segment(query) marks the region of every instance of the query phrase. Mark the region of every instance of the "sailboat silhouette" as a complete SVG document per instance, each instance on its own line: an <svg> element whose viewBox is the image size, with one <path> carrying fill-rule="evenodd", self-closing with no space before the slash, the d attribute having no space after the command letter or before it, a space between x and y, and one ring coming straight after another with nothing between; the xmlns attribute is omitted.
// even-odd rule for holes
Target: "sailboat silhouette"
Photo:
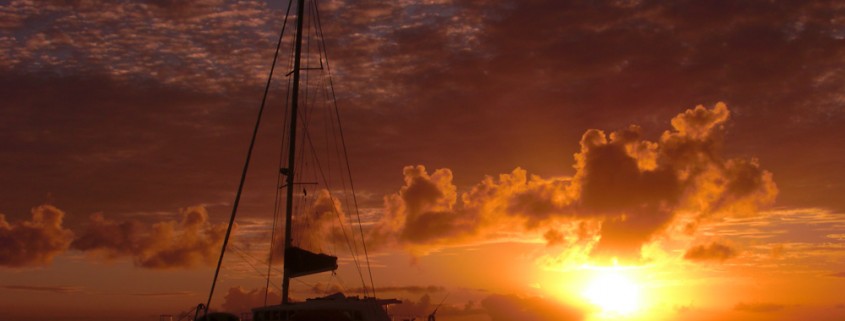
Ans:
<svg viewBox="0 0 845 321"><path fill-rule="evenodd" d="M287 116L287 165L279 168L280 179L284 176L285 226L283 237L284 263L281 291L281 303L252 308L252 321L332 321L336 320L357 321L391 321L387 308L390 304L402 303L395 299L378 299L374 297L374 286L370 287L373 297L367 297L367 287L360 270L365 297L349 296L339 293L297 302L290 299L290 279L338 269L338 257L310 251L294 245L294 204L296 187L302 185L300 179L302 171L298 164L304 151L314 151L314 146L308 126L309 118L301 113L303 104L309 102L308 85L303 80L305 73L312 70L327 71L329 75L327 96L331 99L337 117L337 107L330 75L330 67L323 43L318 44L320 67L309 67L302 62L307 54L303 52L304 42L303 33L307 19L315 28L315 34L308 39L323 40L316 0L308 0L296 0L296 27L293 42L293 54L289 82L289 107ZM222 312L209 312L209 307L233 225L261 119L285 30L283 25L277 47L249 150L224 241L207 304L198 306L195 319L229 321L240 319L235 314ZM349 170L347 154L339 119L336 120L343 157L346 162L345 170ZM359 215L358 220L364 254L368 257ZM357 201L349 173L348 180L357 212ZM309 149L304 146L297 148L297 144L307 142ZM286 23L290 12L292 2L288 4ZM302 128L297 128L301 120L307 120ZM306 8L313 17L306 19ZM372 272L369 279L372 286ZM355 250L350 246L353 256ZM303 191L302 196L308 195Z"/></svg>

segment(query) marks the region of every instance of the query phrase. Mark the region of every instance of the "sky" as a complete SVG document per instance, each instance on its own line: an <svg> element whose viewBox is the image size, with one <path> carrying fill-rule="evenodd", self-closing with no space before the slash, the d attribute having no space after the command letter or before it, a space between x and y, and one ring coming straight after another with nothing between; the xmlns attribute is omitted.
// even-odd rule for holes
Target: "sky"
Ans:
<svg viewBox="0 0 845 321"><path fill-rule="evenodd" d="M440 320L836 320L845 319L845 197L845 6L836 1L492 1L478 0L384 1L322 0L318 5L326 51L308 57L328 58L342 122L377 295L404 300L391 311L400 318L424 318L442 302L437 315ZM287 4L283 1L177 0L113 1L90 0L0 1L0 308L10 320L159 320L160 315L178 315L206 301ZM263 126L211 309L244 312L264 302L279 151L277 139L284 102L284 82L273 82L266 118L276 121ZM333 215L348 226L357 219L350 210L337 210L335 194L311 188L311 216L301 216L295 229L310 247L340 256L339 272L295 279L291 296L300 299L339 291L364 296L362 283ZM279 265L275 263L268 299L278 301ZM274 77L286 79L283 61Z"/></svg>

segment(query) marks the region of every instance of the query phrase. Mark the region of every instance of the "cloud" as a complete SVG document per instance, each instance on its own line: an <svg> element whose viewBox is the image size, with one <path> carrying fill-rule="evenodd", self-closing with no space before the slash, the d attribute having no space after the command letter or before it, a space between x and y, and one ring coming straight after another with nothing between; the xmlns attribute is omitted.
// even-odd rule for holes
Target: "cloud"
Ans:
<svg viewBox="0 0 845 321"><path fill-rule="evenodd" d="M31 211L32 219L12 224L7 222L4 215L0 213L0 266L13 267L44 266L51 264L55 256L63 252L70 246L74 234L71 230L64 228L62 224L65 213L54 206L48 205L35 206Z"/></svg>
<svg viewBox="0 0 845 321"><path fill-rule="evenodd" d="M375 292L380 294L389 293L405 293L423 295L445 292L447 288L440 286L430 285L426 286L414 285L406 285L402 286L387 286L377 287ZM327 295L340 292L347 294L354 293L372 296L372 288L367 287L366 290L362 287L348 288L344 288L337 284L333 283L316 282L311 288L311 292L317 295Z"/></svg>
<svg viewBox="0 0 845 321"><path fill-rule="evenodd" d="M329 246L335 246L346 247L346 237L351 233L349 230L351 226L348 222L340 202L337 198L333 197L328 190L322 189L317 192L317 196L305 215L300 215L296 216L293 223L294 233L299 246L307 248L311 248L318 251L325 251L324 247ZM280 245L276 248L282 248Z"/></svg>
<svg viewBox="0 0 845 321"><path fill-rule="evenodd" d="M428 285L430 286L407 285L405 286L384 286L376 288L376 292L382 293L383 292L407 292L412 294L435 293L442 292L446 291L446 288L442 286ZM348 292L355 293L363 293L365 289L361 288L355 288L347 290ZM368 287L367 292L372 291Z"/></svg>
<svg viewBox="0 0 845 321"><path fill-rule="evenodd" d="M421 296L418 301L408 300L402 300L402 303L391 306L391 313L397 317L411 319L417 317L423 317L428 315L433 312L434 307L433 306L429 295L427 294Z"/></svg>
<svg viewBox="0 0 845 321"><path fill-rule="evenodd" d="M262 1L183 0L158 0L117 3L98 1L56 1L44 4L17 1L4 8L5 16L10 19L8 34L0 28L0 39L15 45L14 49L0 50L0 70L19 69L27 65L37 66L33 71L40 69L59 74L78 74L105 73L117 80L149 80L202 91L215 91L242 86L232 79L236 77L246 82L258 81L267 75L264 69L272 54L270 50L260 52L233 54L233 48L271 47L272 35L277 28L270 18L275 14ZM2 37L22 28L32 31L20 37ZM203 23L213 23L216 28L199 28ZM220 64L228 66L225 71L211 67ZM193 85L193 81L200 81L202 85ZM102 10L107 3L110 10ZM197 77L200 72L206 77Z"/></svg>
<svg viewBox="0 0 845 321"><path fill-rule="evenodd" d="M184 296L190 296L195 294L194 292L188 291L174 291L172 292L156 292L134 293L130 293L129 295L133 296L150 297L161 297Z"/></svg>
<svg viewBox="0 0 845 321"><path fill-rule="evenodd" d="M584 320L584 312L573 307L560 304L537 297L524 298L513 295L492 295L481 301L481 305L487 312L493 321L519 320L532 321L559 321L580 320Z"/></svg>
<svg viewBox="0 0 845 321"><path fill-rule="evenodd" d="M95 214L90 217L87 227L73 242L72 249L90 252L94 255L111 259L128 256L132 257L137 266L148 268L183 268L204 265L210 266L217 260L226 228L226 223L212 224L208 222L208 214L204 206L196 206L181 209L182 222L172 220L155 223L149 226L133 220L128 220L119 222L107 219L101 214Z"/></svg>
<svg viewBox="0 0 845 321"><path fill-rule="evenodd" d="M265 305L265 289L253 289L248 291L240 287L231 287L228 291L224 298L224 301L221 307L223 311L237 313L250 312L252 308ZM281 295L272 290L267 292L266 301L267 304L278 304L281 300Z"/></svg>
<svg viewBox="0 0 845 321"><path fill-rule="evenodd" d="M353 242L360 242L359 235L349 223L341 202L326 189L316 191L317 196L302 215L297 215L292 218L293 245L317 253L334 253L338 250L349 251L351 246L354 252L358 250L358 244ZM276 233L272 254L274 258L282 258L284 254L284 239L281 233ZM282 259L274 259L274 264L282 264ZM347 240L354 243L349 244Z"/></svg>
<svg viewBox="0 0 845 321"><path fill-rule="evenodd" d="M782 304L772 303L749 303L739 302L734 306L734 310L738 311L758 313L766 313L779 311L784 309L786 306Z"/></svg>
<svg viewBox="0 0 845 321"><path fill-rule="evenodd" d="M363 293L362 288L353 289L351 290L347 290L343 288L338 284L334 283L325 283L319 282L314 284L311 288L312 293L320 295L328 295L336 293L351 292L356 292Z"/></svg>
<svg viewBox="0 0 845 321"><path fill-rule="evenodd" d="M469 301L462 306L458 306L444 302L440 302L444 298L440 298L433 301L429 294L424 294L417 300L413 300L405 298L401 299L402 303L390 306L390 313L394 316L401 319L421 319L426 318L436 310L436 316L462 316L484 314L483 310L476 308L473 301Z"/></svg>
<svg viewBox="0 0 845 321"><path fill-rule="evenodd" d="M704 245L697 245L688 249L684 255L684 259L695 261L717 261L721 262L737 256L738 254L737 250L725 244L714 242Z"/></svg>
<svg viewBox="0 0 845 321"><path fill-rule="evenodd" d="M642 246L673 226L683 232L694 233L698 225L715 216L744 216L756 214L759 207L772 203L778 191L770 172L761 169L757 160L723 157L724 129L730 113L726 105L720 103L711 108L697 106L671 119L672 130L664 131L656 143L643 139L641 128L634 125L609 134L592 128L582 135L579 152L574 155L575 175L571 178L542 178L518 168L495 179L488 177L465 193L458 194L451 169L439 169L430 174L424 166L409 166L404 169L405 184L397 193L384 197L385 214L372 230L371 237L376 244L399 244L420 255L437 247L494 239L508 233L534 232L543 236L549 244L568 244L599 239L591 244L593 255L605 257L638 258Z"/></svg>
<svg viewBox="0 0 845 321"><path fill-rule="evenodd" d="M38 286L16 285L4 285L0 287L5 289L27 291L45 292L62 293L76 293L80 292L84 289L79 286Z"/></svg>

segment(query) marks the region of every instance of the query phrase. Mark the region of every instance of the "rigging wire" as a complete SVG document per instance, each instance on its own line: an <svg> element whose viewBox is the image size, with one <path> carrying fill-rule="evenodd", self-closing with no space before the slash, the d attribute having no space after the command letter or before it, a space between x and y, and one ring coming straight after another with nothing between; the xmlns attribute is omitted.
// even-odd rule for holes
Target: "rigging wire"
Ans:
<svg viewBox="0 0 845 321"><path fill-rule="evenodd" d="M352 191L353 200L360 234L362 239L362 244L364 251L371 285L374 297L376 296L372 270L366 245L364 241L364 234L360 216L360 212L352 178L352 171L349 162L348 151L343 133L341 121L331 74L331 70L329 62L328 55L326 48L323 45L323 52L326 58L326 68L328 76L331 93L333 99L337 122L340 129L340 136L344 153L344 157L349 178L350 187ZM319 11L316 0L313 0L316 20L318 27L318 31L320 35L320 39L324 39L322 36L323 34Z"/></svg>
<svg viewBox="0 0 845 321"><path fill-rule="evenodd" d="M360 268L360 263L359 263L352 246L352 242L349 241L349 237L343 224L341 218L340 214L335 206L332 206L332 211L337 217L342 230L343 234L351 253L354 262L365 289L366 289L365 279L364 278ZM310 133L307 131L305 131L305 135L308 139L307 140L317 163L317 167L324 182L325 183L330 196L333 202L333 198L330 189L330 185L320 165L319 160L316 156L316 150L310 137Z"/></svg>
<svg viewBox="0 0 845 321"><path fill-rule="evenodd" d="M331 187L325 173L321 164L313 142L310 130L314 112L311 106L308 102L309 96L308 92L307 80L310 75L306 72L305 102L304 106L303 114L298 117L303 124L303 132L304 134L302 144L307 144L312 149L310 154L316 164L315 169L319 171L327 190L331 196ZM361 270L359 261L357 256L357 252L355 242L351 242L348 234L342 222L340 214L334 206L332 210L338 219L345 239L348 246L360 278L366 295L366 281ZM307 67L310 60L310 41L306 47L306 70L311 68ZM300 162L311 159L305 159L306 153L300 153ZM316 20L312 19L316 33L318 26ZM310 40L311 35L310 28L312 24L308 24L309 29L308 36ZM313 12L316 16L316 10L312 5ZM301 172L305 166L299 168ZM330 97L327 92L326 96ZM323 56L321 51L320 56Z"/></svg>
<svg viewBox="0 0 845 321"><path fill-rule="evenodd" d="M255 264L252 262L257 261L261 261L256 258L244 250L235 246L231 247L239 257L256 272L257 275L262 275L263 271ZM277 285L273 284L276 289L281 289ZM265 294L267 291L265 289ZM276 270L279 272L281 271Z"/></svg>
<svg viewBox="0 0 845 321"><path fill-rule="evenodd" d="M325 130L326 144L326 156L332 156L332 151L329 145L334 146L335 157L338 162L342 159L340 151L340 144L337 139L338 135L336 126L332 118L333 114L331 104L325 104L326 112L323 113L326 126L324 126ZM342 164L338 164L339 175L341 187L343 192L345 213L353 213L351 206L350 193L347 188L346 177L342 174L345 170ZM328 79L325 72L321 72L321 80L323 84L323 101L328 102L332 100L329 90ZM323 62L324 58L323 52L325 47L323 43L324 39L320 34L317 35L318 57L320 64L319 70L324 70ZM360 264L357 260L358 256L357 240L353 235L353 242L350 249L355 260L356 268L360 270ZM319 30L317 23L317 19L312 19L315 30ZM312 7L314 16L318 17L315 5ZM362 282L366 282L363 277L359 271ZM330 170L333 168L330 163L327 167ZM329 138L334 139L329 143ZM365 283L361 288L366 288ZM327 160L332 161L331 157ZM366 295L366 289L363 293ZM330 171L329 177L332 175Z"/></svg>

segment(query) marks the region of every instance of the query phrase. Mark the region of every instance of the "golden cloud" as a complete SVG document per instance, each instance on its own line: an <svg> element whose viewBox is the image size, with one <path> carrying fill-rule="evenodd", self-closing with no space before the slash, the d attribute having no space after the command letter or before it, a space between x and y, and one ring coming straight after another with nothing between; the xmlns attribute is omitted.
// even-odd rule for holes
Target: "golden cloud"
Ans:
<svg viewBox="0 0 845 321"><path fill-rule="evenodd" d="M556 244L598 239L590 244L593 255L639 258L641 247L672 225L679 225L688 233L694 232L697 225L713 216L737 216L755 214L759 207L773 202L778 192L771 173L762 169L756 159L728 158L723 155L724 125L731 116L726 104L720 103L709 109L699 105L671 119L672 130L665 131L656 142L643 139L640 127L634 125L609 134L597 129L587 130L582 137L579 152L574 155L574 174L572 178L544 178L532 175L518 168L495 179L488 177L459 197L450 169L439 169L430 174L423 166L409 166L404 169L405 185L396 193L385 197L385 213L370 234L377 244L392 243L402 245L415 254L423 254L435 247L487 240L509 233L538 232L549 242ZM597 223L598 228L587 229Z"/></svg>
<svg viewBox="0 0 845 321"><path fill-rule="evenodd" d="M48 205L42 205L31 209L32 219L13 224L7 222L4 215L0 213L0 266L14 267L41 266L49 265L55 256L65 251L70 245L73 239L73 232L63 227L62 224L65 213L54 206Z"/></svg>
<svg viewBox="0 0 845 321"><path fill-rule="evenodd" d="M192 267L202 265L211 265L216 262L226 229L226 224L217 224L213 225L208 222L208 213L202 205L181 209L182 221L169 220L148 225L132 220L119 222L107 219L101 214L91 215L87 228L78 238L73 241L72 248L108 258L131 256L137 266L152 268Z"/></svg>

